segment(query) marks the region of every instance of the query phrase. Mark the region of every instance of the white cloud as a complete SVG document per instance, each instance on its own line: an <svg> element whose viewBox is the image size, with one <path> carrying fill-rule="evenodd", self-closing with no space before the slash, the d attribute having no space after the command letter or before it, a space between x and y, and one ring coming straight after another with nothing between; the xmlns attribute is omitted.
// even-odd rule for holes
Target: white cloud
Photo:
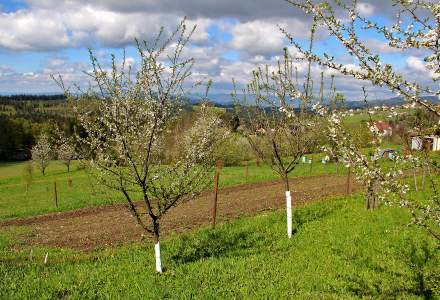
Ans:
<svg viewBox="0 0 440 300"><path fill-rule="evenodd" d="M426 67L424 62L420 59L417 57L413 56L409 56L406 60L407 67L411 70L417 72L423 73L427 73L429 72Z"/></svg>
<svg viewBox="0 0 440 300"><path fill-rule="evenodd" d="M256 20L251 22L241 23L237 25L232 29L233 39L231 42L231 46L236 49L252 54L270 54L276 51L281 51L284 45L283 40L284 36L279 30L274 23L270 23L265 21Z"/></svg>
<svg viewBox="0 0 440 300"><path fill-rule="evenodd" d="M54 48L65 47L69 45L69 37L65 25L60 21L59 16L53 14L48 11L41 10L31 11L20 10L14 13L0 13L0 47L16 50L30 50L37 49L41 50Z"/></svg>
<svg viewBox="0 0 440 300"><path fill-rule="evenodd" d="M356 7L358 12L363 16L369 16L373 15L375 11L375 7L373 4L365 2L358 2Z"/></svg>
<svg viewBox="0 0 440 300"><path fill-rule="evenodd" d="M386 54L398 53L402 53L403 52L402 49L394 48L389 46L387 42L382 41L375 39L368 39L365 44L367 45L367 47L377 53Z"/></svg>
<svg viewBox="0 0 440 300"><path fill-rule="evenodd" d="M20 10L16 12L0 14L0 47L15 50L38 51L71 47L92 46L98 44L110 47L118 47L133 44L135 38L149 40L153 39L163 25L168 33L173 30L181 20L181 16L162 13L130 12L119 12L89 5L68 5L57 9L35 8ZM207 31L213 20L203 18L188 20L188 28L197 23L197 28L192 37L192 43L205 43L209 36Z"/></svg>
<svg viewBox="0 0 440 300"><path fill-rule="evenodd" d="M233 27L231 31L233 38L230 44L232 48L245 52L252 56L259 55L271 56L282 52L283 48L287 46L287 42L284 34L280 31L279 26L297 38L301 38L308 37L310 33L310 28L307 23L298 19L292 18L293 19L274 20L276 19L256 20L243 23L240 23Z"/></svg>
<svg viewBox="0 0 440 300"><path fill-rule="evenodd" d="M266 64L274 65L283 48L289 45L277 25L283 27L296 38L307 38L310 34L310 20L306 18L300 10L294 9L283 0L270 1L266 0L226 0L220 1L198 0L134 0L130 1L112 0L26 0L30 7L11 13L0 13L0 48L12 50L29 51L47 51L52 58L44 61L41 70L29 70L28 74L19 73L7 68L0 68L0 90L10 92L12 87L28 91L39 88L45 91L58 90L48 75L60 73L70 83L76 82L83 83L89 79L81 71L86 70L90 65L73 62L54 50L76 47L85 52L84 46L96 49L95 54L108 68L108 53L115 51L106 48L126 46L133 43L134 38L150 40L158 33L161 24L169 31L173 30L184 15L189 16L187 27L197 24L197 29L192 38L192 44L182 53L186 58L194 57L196 61L193 80L211 78L222 86L229 86L233 77L240 83L247 83L250 78L251 71L259 65ZM358 3L357 9L362 15L367 16L390 13L385 7L391 6L384 0L364 0ZM416 53L410 52L405 71L412 70L414 74L429 74ZM367 39L366 44L378 53L398 53L399 50L393 49L380 40ZM337 80L340 88L354 95L360 91L360 82L348 79ZM231 41L222 40L223 36L210 39L209 28L214 25L221 31L231 34ZM222 58L225 51L238 50L241 61L231 61ZM304 74L307 66L303 63L297 63L299 74ZM129 65L136 66L137 58L128 57ZM317 39L327 38L318 30ZM322 70L318 68L312 68L318 75ZM351 64L352 59L343 62ZM326 70L326 75L334 74Z"/></svg>

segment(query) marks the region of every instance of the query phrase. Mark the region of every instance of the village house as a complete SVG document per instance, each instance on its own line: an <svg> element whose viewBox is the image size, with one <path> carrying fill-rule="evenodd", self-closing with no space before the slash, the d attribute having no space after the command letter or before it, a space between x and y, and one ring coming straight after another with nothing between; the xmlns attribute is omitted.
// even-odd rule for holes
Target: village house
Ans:
<svg viewBox="0 0 440 300"><path fill-rule="evenodd" d="M388 122L382 121L376 121L374 124L374 125L382 136L387 137L391 136L393 132L392 127Z"/></svg>
<svg viewBox="0 0 440 300"><path fill-rule="evenodd" d="M411 139L411 149L414 150L421 150L425 149L431 151L440 151L440 136L434 135L430 135L428 136L412 136Z"/></svg>

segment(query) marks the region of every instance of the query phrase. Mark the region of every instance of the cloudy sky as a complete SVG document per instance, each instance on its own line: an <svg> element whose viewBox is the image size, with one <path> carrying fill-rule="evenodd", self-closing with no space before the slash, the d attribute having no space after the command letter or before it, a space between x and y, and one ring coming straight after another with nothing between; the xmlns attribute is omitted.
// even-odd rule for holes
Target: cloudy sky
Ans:
<svg viewBox="0 0 440 300"><path fill-rule="evenodd" d="M115 53L119 58L124 47L128 57L135 63L139 61L133 44L134 38L149 40L156 34L162 25L169 30L173 29L184 16L188 17L189 23L198 25L188 52L197 60L194 71L199 77L213 79L215 83L212 93L228 93L231 87L231 81L234 77L240 84L248 81L251 70L261 64L274 64L287 42L276 25L284 27L298 39L306 43L311 20L282 0L76 0L1 0L0 5L0 94L61 92L50 78L50 74L61 74L68 83L84 83L89 79L82 73L89 68L88 48L92 48L97 57L104 61L108 60L110 53ZM404 53L388 48L381 37L367 32L363 37L381 56L398 67L401 72L419 79L427 76L420 53ZM387 1L369 0L359 4L359 10L366 16L387 23L391 14L391 8L386 6ZM322 32L316 45L317 52L332 52L342 63L353 64L353 59L343 53L337 43ZM361 84L350 79L340 78L337 87L351 99L358 99ZM372 96L378 98L388 96L379 89L371 89Z"/></svg>

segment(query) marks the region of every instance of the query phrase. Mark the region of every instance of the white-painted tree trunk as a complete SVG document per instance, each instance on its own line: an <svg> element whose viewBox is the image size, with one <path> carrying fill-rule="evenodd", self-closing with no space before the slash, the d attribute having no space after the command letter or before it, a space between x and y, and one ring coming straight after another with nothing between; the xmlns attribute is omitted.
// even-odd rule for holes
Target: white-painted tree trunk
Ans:
<svg viewBox="0 0 440 300"><path fill-rule="evenodd" d="M155 245L155 252L156 270L157 272L162 273L161 259L160 252L160 244L158 241Z"/></svg>
<svg viewBox="0 0 440 300"><path fill-rule="evenodd" d="M286 196L286 204L287 222L287 233L289 238L291 238L292 234L292 202L290 190L285 192Z"/></svg>

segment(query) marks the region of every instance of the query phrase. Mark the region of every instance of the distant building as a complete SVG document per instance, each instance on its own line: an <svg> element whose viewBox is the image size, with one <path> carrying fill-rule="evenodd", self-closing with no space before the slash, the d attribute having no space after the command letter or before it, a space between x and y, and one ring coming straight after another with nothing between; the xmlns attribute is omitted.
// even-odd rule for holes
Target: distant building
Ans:
<svg viewBox="0 0 440 300"><path fill-rule="evenodd" d="M383 136L387 137L391 136L393 132L392 127L388 122L382 121L376 121L374 124L374 125Z"/></svg>
<svg viewBox="0 0 440 300"><path fill-rule="evenodd" d="M423 149L431 151L440 151L440 136L434 135L430 135L428 136L415 136L411 137L411 149L414 150L423 150Z"/></svg>
<svg viewBox="0 0 440 300"><path fill-rule="evenodd" d="M372 159L375 160L377 160L381 158L388 158L392 160L394 159L395 155L395 150L391 148L388 148L384 149L377 151L374 155Z"/></svg>

